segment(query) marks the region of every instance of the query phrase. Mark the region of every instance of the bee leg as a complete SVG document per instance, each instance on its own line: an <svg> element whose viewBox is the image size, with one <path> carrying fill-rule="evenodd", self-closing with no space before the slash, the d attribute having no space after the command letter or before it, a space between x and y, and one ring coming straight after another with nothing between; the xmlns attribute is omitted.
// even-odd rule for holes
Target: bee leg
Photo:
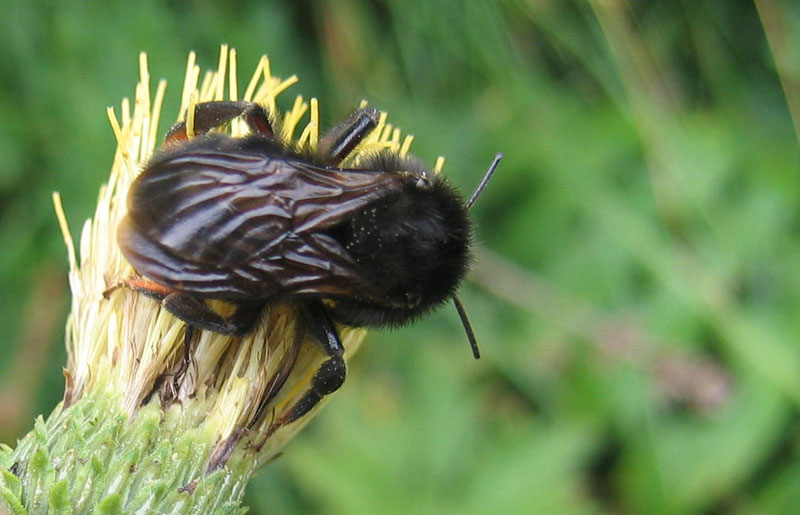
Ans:
<svg viewBox="0 0 800 515"><path fill-rule="evenodd" d="M125 286L136 291L143 293L148 296L157 300L161 301L173 291L167 287L147 279L134 277L134 278L125 279L120 282L119 286ZM118 287L116 286L112 289L106 290L103 294L105 298L107 292L109 294Z"/></svg>
<svg viewBox="0 0 800 515"><path fill-rule="evenodd" d="M186 293L181 293L147 279L143 278L132 278L121 281L120 286L125 286L142 293L161 302L168 311L191 326L198 328L235 336L242 336L251 330L264 307L264 303L257 303L235 304L235 310L231 315L224 317L212 309L201 299Z"/></svg>
<svg viewBox="0 0 800 515"><path fill-rule="evenodd" d="M275 421L271 425L267 432L267 437L280 427L295 421L305 415L320 402L323 398L339 389L345 381L346 373L346 365L343 358L344 348L339 337L336 327L321 302L313 302L305 307L302 314L306 326L320 345L329 358L321 364L313 376L310 388L288 411Z"/></svg>
<svg viewBox="0 0 800 515"><path fill-rule="evenodd" d="M274 138L274 133L266 111L261 105L252 102L238 101L216 101L196 104L195 109L193 130L195 134L204 134L212 129L223 125L241 115L252 132L258 133L270 138ZM186 122L181 122L174 125L169 131L165 139L165 143L188 140Z"/></svg>
<svg viewBox="0 0 800 515"><path fill-rule="evenodd" d="M362 140L374 130L379 120L379 111L373 108L358 108L346 120L329 130L322 138L320 142L320 150L327 164L337 166L341 164Z"/></svg>
<svg viewBox="0 0 800 515"><path fill-rule="evenodd" d="M234 336L242 336L251 330L263 308L263 304L237 304L234 313L227 317L222 316L207 305L202 299L185 293L173 292L163 298L162 303L168 311L188 324L197 328Z"/></svg>

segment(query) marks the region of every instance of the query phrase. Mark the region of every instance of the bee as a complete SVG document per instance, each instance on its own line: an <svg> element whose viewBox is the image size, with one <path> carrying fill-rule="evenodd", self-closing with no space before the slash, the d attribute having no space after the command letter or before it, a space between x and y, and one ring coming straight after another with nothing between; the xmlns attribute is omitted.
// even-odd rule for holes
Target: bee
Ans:
<svg viewBox="0 0 800 515"><path fill-rule="evenodd" d="M453 298L476 359L479 355L474 335L456 291L468 270L473 229L467 211L485 186L502 156L498 154L472 198L466 202L442 177L432 173L415 159L387 151L361 156L356 168L341 167L362 140L377 127L379 112L363 107L325 134L315 150L296 150L278 137L266 109L252 102L219 101L196 104L193 115L194 138L189 138L185 121L172 126L161 149L153 156L132 185L127 199L128 212L118 227L117 239L122 253L141 277L129 278L126 285L160 300L166 309L191 327L241 337L253 328L267 303L287 300L297 305L304 329L318 342L327 357L315 373L308 391L274 423L274 427L295 421L345 382L346 368L336 323L358 327L399 327L412 322ZM210 131L239 117L245 121L251 132L242 138ZM233 313L225 317L206 304L210 299L226 301L236 307Z"/></svg>

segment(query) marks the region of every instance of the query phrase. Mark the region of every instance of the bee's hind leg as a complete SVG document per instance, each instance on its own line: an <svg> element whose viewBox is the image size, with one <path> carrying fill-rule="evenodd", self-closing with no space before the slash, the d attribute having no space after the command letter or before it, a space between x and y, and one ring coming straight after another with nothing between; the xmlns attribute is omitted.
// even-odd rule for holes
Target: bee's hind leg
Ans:
<svg viewBox="0 0 800 515"><path fill-rule="evenodd" d="M263 107L256 103L243 101L215 101L195 104L193 130L195 134L204 134L213 129L221 126L240 116L244 119L251 131L269 138L275 137L267 112ZM179 122L170 129L165 139L165 143L189 140L186 122Z"/></svg>
<svg viewBox="0 0 800 515"><path fill-rule="evenodd" d="M291 408L271 424L267 432L267 437L280 427L295 421L311 411L323 398L339 389L345 381L346 373L346 365L343 357L344 349L336 328L322 303L315 301L302 308L302 317L305 325L329 357L322 363L313 376L310 388L303 395Z"/></svg>
<svg viewBox="0 0 800 515"><path fill-rule="evenodd" d="M174 292L165 296L162 301L163 306L171 313L193 327L233 336L242 336L248 333L254 326L263 308L263 304L236 304L233 313L227 316L221 315L210 307L200 298L184 293Z"/></svg>

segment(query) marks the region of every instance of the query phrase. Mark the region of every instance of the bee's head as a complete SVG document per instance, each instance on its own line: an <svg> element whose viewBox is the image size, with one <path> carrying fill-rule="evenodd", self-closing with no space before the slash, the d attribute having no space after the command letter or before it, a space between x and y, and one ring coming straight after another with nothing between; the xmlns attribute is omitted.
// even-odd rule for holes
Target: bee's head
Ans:
<svg viewBox="0 0 800 515"><path fill-rule="evenodd" d="M337 301L332 310L334 317L342 323L357 326L403 325L423 315L452 296L466 273L469 264L472 229L463 200L443 179L427 171L414 161L381 154L368 167L381 171L407 174L402 190L390 194L355 214L341 230L340 241L360 267L360 272L372 294L370 299L344 299Z"/></svg>

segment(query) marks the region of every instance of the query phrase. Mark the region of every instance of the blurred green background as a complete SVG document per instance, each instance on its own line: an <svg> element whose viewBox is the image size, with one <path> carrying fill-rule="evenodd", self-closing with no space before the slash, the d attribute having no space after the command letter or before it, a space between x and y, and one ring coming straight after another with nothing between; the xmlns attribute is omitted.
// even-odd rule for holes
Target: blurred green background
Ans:
<svg viewBox="0 0 800 515"><path fill-rule="evenodd" d="M444 154L448 176L464 191L472 190L497 150L507 154L495 179L476 207L480 261L462 293L482 345L483 359L473 361L455 312L448 308L411 328L373 334L353 364L346 385L322 414L253 480L246 500L254 513L785 513L800 507L800 156L796 124L800 121L800 4L789 0L518 1L230 2L73 2L5 0L0 33L0 365L0 441L12 443L31 428L33 415L49 412L62 396L63 326L68 307L65 253L51 205L50 191L60 190L74 235L93 210L97 190L108 174L115 144L104 109L133 94L140 50L149 53L151 76L170 80L162 130L176 114L187 52L195 49L202 67L215 67L221 42L239 50L240 81L246 81L261 54L270 55L277 76L299 75L301 82L282 98L286 104L297 94L320 97L325 126L347 114L363 98L390 113L390 120L417 136L412 150L429 163Z"/></svg>

